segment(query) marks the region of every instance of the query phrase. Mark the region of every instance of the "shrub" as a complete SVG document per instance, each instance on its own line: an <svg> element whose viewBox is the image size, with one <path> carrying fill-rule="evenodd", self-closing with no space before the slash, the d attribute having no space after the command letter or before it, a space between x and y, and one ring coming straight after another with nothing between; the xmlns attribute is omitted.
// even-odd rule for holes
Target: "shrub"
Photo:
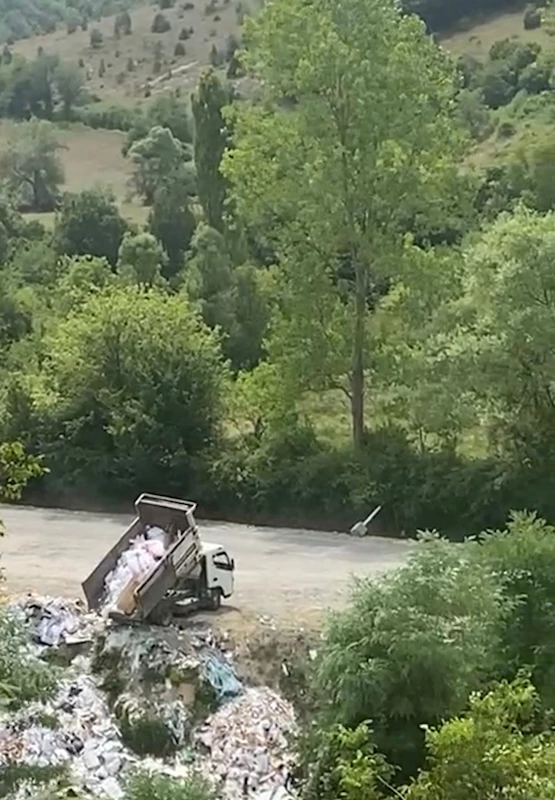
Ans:
<svg viewBox="0 0 555 800"><path fill-rule="evenodd" d="M25 655L26 642L24 629L15 621L7 616L5 612L0 611L0 705L4 704L11 708L17 708L27 702L47 697L52 693L56 686L58 677L56 670L35 658L30 658Z"/></svg>
<svg viewBox="0 0 555 800"><path fill-rule="evenodd" d="M179 40L183 42L190 38L191 34L189 32L189 28L182 28L179 32Z"/></svg>
<svg viewBox="0 0 555 800"><path fill-rule="evenodd" d="M53 477L63 483L70 478L76 485L83 484L116 497L146 482L156 490L185 491L194 474L195 460L217 438L226 374L217 337L202 324L195 309L181 296L136 287L120 288L108 287L94 294L52 330L46 346L45 371L42 376L54 392L48 411L40 400L45 425L35 425L35 440L40 441Z"/></svg>
<svg viewBox="0 0 555 800"><path fill-rule="evenodd" d="M537 693L527 680L521 679L511 684L504 682L496 685L485 695L477 694L470 697L468 711L461 717L444 722L438 729L426 731L428 761L426 770L421 772L403 796L408 800L467 800L471 798L495 797L498 787L503 787L501 793L507 800L526 797L547 800L550 796L549 786L555 758L555 743L551 735L534 735L536 730L544 730L550 727L541 717Z"/></svg>
<svg viewBox="0 0 555 800"><path fill-rule="evenodd" d="M94 49L98 49L102 47L104 40L102 32L97 28L93 28L90 33L90 46Z"/></svg>
<svg viewBox="0 0 555 800"><path fill-rule="evenodd" d="M364 723L351 730L340 725L334 726L329 730L313 726L300 739L301 781L303 785L302 800L363 800L379 800L384 797L382 791L384 784L388 785L394 775L394 770L376 750L369 724Z"/></svg>
<svg viewBox="0 0 555 800"><path fill-rule="evenodd" d="M512 137L516 131L515 125L509 121L505 121L499 124L497 131L497 135L500 139Z"/></svg>
<svg viewBox="0 0 555 800"><path fill-rule="evenodd" d="M72 256L77 255L92 255L106 258L110 264L116 265L118 253L127 226L110 194L100 189L90 189L76 194L67 194L64 198L55 226L55 244L59 253Z"/></svg>
<svg viewBox="0 0 555 800"><path fill-rule="evenodd" d="M221 66L224 62L224 56L215 44L213 44L210 53L210 62L213 67L217 67Z"/></svg>
<svg viewBox="0 0 555 800"><path fill-rule="evenodd" d="M532 30L541 27L542 23L542 13L541 9L534 6L531 6L526 9L523 19L523 25L526 30Z"/></svg>
<svg viewBox="0 0 555 800"><path fill-rule="evenodd" d="M114 34L118 37L123 34L124 35L130 35L132 32L132 19L128 11L123 11L117 15L115 20L114 27Z"/></svg>
<svg viewBox="0 0 555 800"><path fill-rule="evenodd" d="M416 547L406 566L383 578L357 581L348 609L332 616L317 667L316 689L323 717L332 722L352 727L371 719L378 750L406 773L414 774L422 760L424 743L423 726L437 724L465 708L469 694L489 679L497 666L499 639L507 602L497 578L487 566L478 564L472 556L476 545L457 547L429 535Z"/></svg>
<svg viewBox="0 0 555 800"><path fill-rule="evenodd" d="M496 109L508 104L512 99L516 92L515 79L514 75L509 68L504 62L493 62L486 70L484 75L482 87L482 95L485 104L492 109Z"/></svg>
<svg viewBox="0 0 555 800"><path fill-rule="evenodd" d="M93 106L85 107L77 111L78 117L85 125L97 129L129 131L133 126L139 113L134 109L122 106L106 106L102 105L97 107Z"/></svg>
<svg viewBox="0 0 555 800"><path fill-rule="evenodd" d="M480 538L481 545L476 555L480 563L493 570L498 576L507 594L513 601L503 636L504 659L504 677L513 678L521 669L530 670L532 680L547 705L552 707L555 700L555 620L553 616L555 605L555 529L533 514L518 513L514 515L504 530L483 534Z"/></svg>
<svg viewBox="0 0 555 800"><path fill-rule="evenodd" d="M173 8L174 4L174 0L159 0L159 7L161 10L165 10Z"/></svg>
<svg viewBox="0 0 555 800"><path fill-rule="evenodd" d="M164 14L158 12L155 16L152 23L151 28L151 33L162 34L168 32L171 28L171 24Z"/></svg>
<svg viewBox="0 0 555 800"><path fill-rule="evenodd" d="M159 773L142 772L136 772L129 783L126 794L126 800L214 800L215 796L210 784L201 776L194 773L183 779L175 779Z"/></svg>
<svg viewBox="0 0 555 800"><path fill-rule="evenodd" d="M533 63L524 68L519 76L518 87L524 90L530 95L538 94L549 89L550 87L551 67L549 63L544 62L542 63Z"/></svg>
<svg viewBox="0 0 555 800"><path fill-rule="evenodd" d="M182 41L178 41L175 46L174 51L174 55L178 57L183 57L186 53L186 49L184 44Z"/></svg>

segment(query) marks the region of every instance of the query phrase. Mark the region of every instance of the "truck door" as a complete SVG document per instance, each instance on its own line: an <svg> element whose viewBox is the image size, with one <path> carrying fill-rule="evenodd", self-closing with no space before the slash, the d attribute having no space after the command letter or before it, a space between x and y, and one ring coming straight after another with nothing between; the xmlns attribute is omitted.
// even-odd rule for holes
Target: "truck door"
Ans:
<svg viewBox="0 0 555 800"><path fill-rule="evenodd" d="M207 582L208 589L220 589L226 599L232 595L234 586L234 571L235 565L233 561L224 550L208 555L210 556L206 560Z"/></svg>

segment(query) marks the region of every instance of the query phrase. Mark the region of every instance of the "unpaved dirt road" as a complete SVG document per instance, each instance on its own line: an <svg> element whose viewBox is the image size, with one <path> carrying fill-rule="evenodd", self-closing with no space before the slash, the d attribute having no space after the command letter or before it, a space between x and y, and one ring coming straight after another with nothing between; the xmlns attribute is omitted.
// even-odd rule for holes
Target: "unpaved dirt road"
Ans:
<svg viewBox="0 0 555 800"><path fill-rule="evenodd" d="M375 574L403 563L411 547L408 542L379 538L355 539L345 535L299 530L254 527L227 523L201 522L201 532L204 539L224 544L236 561L236 591L232 600L233 606L241 611L291 619L320 612L327 607L340 605L347 593L351 574ZM8 534L1 544L2 564L6 569L9 591L15 593L30 591L61 596L81 596L80 585L98 561L122 534L132 515L115 515L24 507L2 506L0 510Z"/></svg>

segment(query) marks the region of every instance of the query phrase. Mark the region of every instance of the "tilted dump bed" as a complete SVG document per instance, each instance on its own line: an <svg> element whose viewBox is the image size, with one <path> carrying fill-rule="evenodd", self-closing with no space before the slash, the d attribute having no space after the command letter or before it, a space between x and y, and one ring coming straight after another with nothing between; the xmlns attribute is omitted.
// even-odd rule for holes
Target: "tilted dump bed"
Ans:
<svg viewBox="0 0 555 800"><path fill-rule="evenodd" d="M146 618L171 589L175 587L177 581L195 570L201 559L201 544L194 516L197 505L193 502L143 493L135 502L137 516L116 544L106 555L84 582L82 586L90 610L98 610L105 594L105 582L108 575L115 567L120 557L129 547L133 539L145 532L147 526L155 526L165 529L172 536L172 541L163 557L144 578L135 591L136 605L135 617Z"/></svg>

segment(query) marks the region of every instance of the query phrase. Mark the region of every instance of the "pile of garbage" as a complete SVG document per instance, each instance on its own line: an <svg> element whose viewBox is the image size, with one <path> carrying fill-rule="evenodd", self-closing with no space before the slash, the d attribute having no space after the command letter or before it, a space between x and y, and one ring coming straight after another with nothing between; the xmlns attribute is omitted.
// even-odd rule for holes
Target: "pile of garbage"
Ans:
<svg viewBox="0 0 555 800"><path fill-rule="evenodd" d="M95 632L102 624L97 615L85 613L83 605L78 601L46 596L40 597L33 594L28 594L8 606L8 613L22 621L28 626L31 644L38 646L57 647L63 644L71 646L92 642Z"/></svg>
<svg viewBox="0 0 555 800"><path fill-rule="evenodd" d="M231 800L282 785L289 760L288 734L296 728L293 709L285 700L267 688L245 688L235 673L232 653L206 628L159 628L148 626L119 626L99 616L86 614L80 604L58 599L27 596L11 604L8 612L27 622L32 649L28 657L49 656L62 648L70 648L71 662L63 668L55 697L26 705L18 711L0 710L0 769L13 765L63 768L72 785L97 797L118 800L123 796L126 780L131 770L141 766L181 777L189 769L198 769L218 786L218 797ZM89 651L84 655L81 647L72 651L71 647L90 641ZM26 798L25 789L13 797Z"/></svg>
<svg viewBox="0 0 555 800"><path fill-rule="evenodd" d="M77 660L62 683L53 700L33 703L17 713L0 715L0 768L15 764L23 764L39 767L67 767L70 781L95 795L118 799L123 793L118 778L125 764L136 762L136 758L123 746L118 727L111 718L106 701L92 677L79 672L86 672L88 665L85 659Z"/></svg>
<svg viewBox="0 0 555 800"><path fill-rule="evenodd" d="M212 775L218 775L219 785L223 796L230 798L244 797L248 793L282 785L286 778L290 764L290 757L288 735L295 731L295 717L291 705L267 687L247 689L242 696L219 708L195 734L195 740L206 748L209 754L208 764Z"/></svg>

